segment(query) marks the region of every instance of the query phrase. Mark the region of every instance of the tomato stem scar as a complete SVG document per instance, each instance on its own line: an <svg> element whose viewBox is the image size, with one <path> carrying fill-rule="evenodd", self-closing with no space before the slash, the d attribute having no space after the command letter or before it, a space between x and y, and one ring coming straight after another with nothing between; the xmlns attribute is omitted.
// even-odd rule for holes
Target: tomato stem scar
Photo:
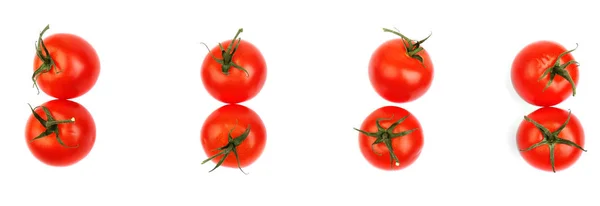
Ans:
<svg viewBox="0 0 600 206"><path fill-rule="evenodd" d="M376 132L368 132L355 128L353 129L367 136L376 138L374 142L371 145L371 150L376 154L380 156L383 154L377 153L374 148L374 145L381 143L384 143L388 149L391 160L391 169L394 165L396 166L400 166L400 162L394 152L392 145L392 139L408 135L419 128L416 128L398 133L393 133L393 130L400 124L408 118L408 115L401 118L390 125L387 129L381 126L380 121L384 120L388 121L393 120L394 116L393 114L390 118L380 118L376 119L376 124L378 131Z"/></svg>
<svg viewBox="0 0 600 206"><path fill-rule="evenodd" d="M67 124L76 122L74 117L68 120L57 120L53 117L48 108L44 106L40 106L33 108L32 108L30 104L28 104L35 118L43 125L46 130L31 140L30 143L38 139L45 137L49 135L54 134L56 139L59 143L62 146L68 148L76 148L80 145L71 146L67 146L62 140L59 133L58 126L60 124ZM47 119L45 120L38 114L34 110L38 108L41 108L44 112L46 116Z"/></svg>
<svg viewBox="0 0 600 206"><path fill-rule="evenodd" d="M247 70L241 66L233 62L233 57L239 46L241 42L241 38L238 38L239 34L243 32L243 28L240 28L237 32L233 39L231 40L231 44L228 45L227 49L224 49L221 43L219 43L219 47L221 51L221 54L223 58L221 59L216 58L211 52L210 54L210 50L208 47L205 43L200 43L203 44L209 50L209 54L212 56L213 60L217 62L222 65L222 73L227 76L229 73L230 68L233 67L244 72L246 75L246 77L249 77L249 74ZM236 39L238 40L236 45Z"/></svg>
<svg viewBox="0 0 600 206"><path fill-rule="evenodd" d="M400 33L398 29L394 28L396 31L390 29L384 28L383 29L384 32L389 32L399 36L405 41L403 41L406 51L407 55L411 57L412 58L417 59L425 68L423 57L418 54L418 53L422 51L423 49L420 44L422 44L431 37L432 33L431 31L429 35L429 36L419 41L416 41L411 39Z"/></svg>
<svg viewBox="0 0 600 206"><path fill-rule="evenodd" d="M554 65L549 68L546 69L543 74L539 77L538 82L549 74L549 79L543 90L544 91L552 84L554 79L556 75L560 76L567 80L570 84L572 88L573 92L572 96L576 96L576 86L574 81L567 70L566 69L569 65L574 64L577 66L579 66L578 62L574 60L569 61L561 65L560 62L561 58L565 55L570 53L574 51L578 48L578 43L576 43L576 47L574 49L566 51L560 54L557 58L554 64Z"/></svg>
<svg viewBox="0 0 600 206"><path fill-rule="evenodd" d="M232 129L231 128L228 134L228 142L226 145L216 149L221 151L210 157L202 162L201 164L204 164L217 157L221 155L223 155L223 156L212 170L208 171L210 172L214 171L216 169L220 166L222 165L225 160L230 154L231 153L233 153L237 161L237 164L240 171L246 175L249 173L244 172L240 165L239 157L238 156L237 149L236 149L248 136L251 130L251 125L249 124L244 132L239 136L234 138L231 134L237 125L238 124L238 120L236 118L236 122Z"/></svg>
<svg viewBox="0 0 600 206"><path fill-rule="evenodd" d="M550 161L552 168L553 172L556 173L555 166L555 161L554 152L556 144L562 144L570 146L575 147L585 152L588 152L579 145L569 140L565 139L559 137L560 132L566 127L570 119L571 115L571 111L570 109L566 120L556 131L552 132L548 129L542 125L526 116L523 116L525 120L535 125L535 127L539 129L543 136L543 138L540 142L536 143L525 149L520 149L521 152L526 152L541 146L544 145L548 145L550 152Z"/></svg>
<svg viewBox="0 0 600 206"><path fill-rule="evenodd" d="M60 70L56 65L54 61L50 55L48 50L46 47L42 38L45 32L50 28L48 24L42 31L39 35L38 41L36 41L36 54L38 58L42 61L42 63L34 72L32 76L32 80L34 84L33 86L37 89L38 93L39 96L40 92L39 88L37 84L37 78L43 73L49 72L54 66L56 74L60 73Z"/></svg>

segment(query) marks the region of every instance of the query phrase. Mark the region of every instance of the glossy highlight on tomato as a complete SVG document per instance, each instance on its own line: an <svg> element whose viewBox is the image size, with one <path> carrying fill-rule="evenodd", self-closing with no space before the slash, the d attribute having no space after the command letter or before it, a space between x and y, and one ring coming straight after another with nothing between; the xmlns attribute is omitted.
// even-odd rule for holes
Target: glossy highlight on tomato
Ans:
<svg viewBox="0 0 600 206"><path fill-rule="evenodd" d="M583 128L578 118L569 111L567 111L553 107L544 107L538 109L526 116L519 126L516 136L517 145L521 152L520 153L524 160L532 166L541 170L554 172L566 169L573 165L579 158L584 150L585 138Z"/></svg>
<svg viewBox="0 0 600 206"><path fill-rule="evenodd" d="M201 67L201 77L204 87L212 97L224 103L235 104L250 100L256 96L262 89L265 83L267 75L267 67L265 59L259 49L254 45L248 41L242 40L237 36L244 30L240 28L232 40L224 41L212 49L206 56Z"/></svg>
<svg viewBox="0 0 600 206"><path fill-rule="evenodd" d="M231 104L220 107L208 116L203 125L201 131L201 143L206 154L209 158L205 160L202 164L211 161L217 164L210 172L221 166L233 168L237 166L244 174L245 172L241 169L250 165L256 161L261 155L266 145L266 128L262 120L256 112L242 105Z"/></svg>
<svg viewBox="0 0 600 206"><path fill-rule="evenodd" d="M420 155L424 142L423 131L417 118L408 111L402 108L395 106L384 106L374 111L366 117L359 130L355 128L359 133L358 139L361 153L369 163L377 168L385 170L398 170L406 168L415 162Z"/></svg>
<svg viewBox="0 0 600 206"><path fill-rule="evenodd" d="M34 85L49 96L59 99L70 99L78 97L90 91L96 83L99 77L100 71L100 61L95 49L84 39L74 34L60 33L51 35L42 40L44 34L49 28L49 24L40 34L36 47L36 54L33 67L34 71L32 78Z"/></svg>
<svg viewBox="0 0 600 206"><path fill-rule="evenodd" d="M513 62L511 72L511 79L513 87L519 96L525 101L533 105L543 107L547 107L556 105L564 101L571 95L575 96L579 78L578 62L574 58L571 53L577 48L570 50L555 42L549 41L537 41L526 46L517 54Z"/></svg>
<svg viewBox="0 0 600 206"><path fill-rule="evenodd" d="M80 161L88 155L93 147L96 137L96 126L93 117L85 107L73 101L56 99L52 100L32 109L32 113L28 119L25 130L25 139L28 147L32 154L40 161L48 165L55 166L70 166Z"/></svg>
<svg viewBox="0 0 600 206"><path fill-rule="evenodd" d="M385 32L389 32L400 36L401 38L389 40L378 47L372 55L369 64L369 76L371 84L375 90L380 96L388 101L396 103L404 103L413 101L424 95L429 89L432 83L434 74L434 67L428 52L421 46L431 35L420 41L415 41L410 39L395 30L384 29Z"/></svg>

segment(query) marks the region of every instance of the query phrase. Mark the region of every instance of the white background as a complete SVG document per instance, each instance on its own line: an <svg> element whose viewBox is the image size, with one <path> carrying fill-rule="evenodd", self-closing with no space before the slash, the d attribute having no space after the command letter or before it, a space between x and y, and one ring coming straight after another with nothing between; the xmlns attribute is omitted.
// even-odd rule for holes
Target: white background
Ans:
<svg viewBox="0 0 600 206"><path fill-rule="evenodd" d="M143 3L95 1L23 1L0 2L0 92L1 96L0 119L0 205L178 205L383 205L490 205L535 204L555 205L598 204L600 148L596 94L600 88L594 78L598 77L600 34L592 19L600 19L591 1L498 1L362 1L358 3L323 1L272 2L260 1L147 1ZM47 23L52 26L46 35L64 31L82 36L95 47L101 59L102 70L98 82L90 92L75 100L83 105L93 114L98 128L96 144L88 157L72 167L56 168L45 166L29 153L24 138L25 123L30 114L27 104L38 105L51 99L43 94L38 96L30 80L37 36ZM536 109L517 97L508 78L513 57L528 43L544 39L556 41L571 49L579 42L580 47L572 54L580 62L581 78L577 95L557 107L571 109L584 125L587 151L572 168L555 174L539 171L530 166L519 156L515 142L515 130L522 117ZM400 105L413 113L421 121L425 134L425 144L421 156L412 166L397 172L381 171L369 165L360 154L356 130L368 114L381 106L396 105L385 101L374 92L368 80L367 67L371 53L383 42L396 36L382 31L383 27L396 27L411 38L422 39L432 31L433 35L423 46L431 53L435 68L434 83L426 95L412 103ZM267 83L257 97L243 104L256 111L266 124L268 135L266 149L258 161L246 169L248 176L235 169L220 168L208 174L213 165L199 165L206 157L200 144L200 128L205 118L221 105L203 89L200 78L200 65L207 52L200 42L215 46L218 42L231 39L239 27L244 27L242 38L255 44L263 53L268 65Z"/></svg>

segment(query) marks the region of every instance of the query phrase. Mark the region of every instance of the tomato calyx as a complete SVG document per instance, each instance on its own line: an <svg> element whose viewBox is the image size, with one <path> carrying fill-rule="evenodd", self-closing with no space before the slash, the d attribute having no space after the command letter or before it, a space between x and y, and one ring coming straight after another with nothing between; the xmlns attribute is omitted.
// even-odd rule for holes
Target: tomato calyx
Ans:
<svg viewBox="0 0 600 206"><path fill-rule="evenodd" d="M249 124L244 132L239 136L235 138L231 136L231 134L239 122L236 119L236 123L230 131L229 130L228 137L228 143L225 145L221 147L216 149L221 151L210 157L202 162L201 164L204 164L217 157L221 155L223 156L212 170L208 171L210 172L214 171L216 169L223 164L223 163L228 156L232 153L233 153L237 161L238 167L242 173L246 175L249 173L244 172L240 165L238 154L236 149L248 136L251 130L251 125Z"/></svg>
<svg viewBox="0 0 600 206"><path fill-rule="evenodd" d="M576 86L573 79L572 78L566 68L567 67L572 64L577 64L575 65L580 66L578 62L574 60L569 61L561 65L560 63L560 59L565 55L574 51L578 48L578 44L577 43L574 49L566 51L560 54L557 58L554 64L554 65L549 68L546 69L543 74L539 77L538 81L539 81L548 75L550 75L549 80L545 86L543 90L544 91L550 86L554 79L556 75L560 76L566 79L570 84L572 88L574 97L576 94Z"/></svg>
<svg viewBox="0 0 600 206"><path fill-rule="evenodd" d="M28 104L34 116L43 126L46 130L31 140L30 139L30 143L34 141L50 135L54 134L56 139L61 146L68 148L75 148L79 147L79 145L71 146L66 145L62 140L60 137L58 126L60 124L65 124L72 123L76 122L74 117L68 120L57 120L53 117L48 108L43 106L39 106L34 108L32 108L30 104ZM38 108L41 108L44 112L46 116L47 119L45 120L38 114L34 110Z"/></svg>
<svg viewBox="0 0 600 206"><path fill-rule="evenodd" d="M376 139L371 145L371 150L377 155L381 156L383 154L375 152L374 145L378 144L383 143L385 144L389 152L391 159L391 169L394 165L399 167L400 162L394 152L392 145L392 139L397 138L410 134L419 128L416 128L409 130L397 133L393 133L393 130L407 118L408 118L408 115L401 118L392 124L387 128L385 128L379 123L383 120L391 120L394 118L394 114L389 118L380 118L376 119L376 125L379 131L375 132L368 132L355 128L353 129L367 136L371 137L375 137Z"/></svg>
<svg viewBox="0 0 600 206"><path fill-rule="evenodd" d="M540 142L536 143L525 149L520 149L521 152L526 152L541 146L544 145L548 145L550 152L550 160L553 172L556 173L555 166L555 161L554 152L556 144L562 144L570 146L575 147L585 152L588 152L579 145L569 140L565 139L559 137L560 132L566 127L570 119L571 115L571 111L569 109L569 113L566 120L556 131L552 132L547 128L526 116L523 116L525 120L535 125L535 127L539 129L543 136L543 138Z"/></svg>
<svg viewBox="0 0 600 206"><path fill-rule="evenodd" d="M56 74L60 73L61 72L50 55L48 50L46 47L42 38L45 32L49 29L49 25L47 25L42 31L39 35L38 41L36 41L36 54L39 59L43 62L34 72L32 76L32 80L34 84L33 86L37 89L39 96L40 91L38 86L37 83L37 78L43 73L49 72L54 66Z"/></svg>
<svg viewBox="0 0 600 206"><path fill-rule="evenodd" d="M246 74L246 77L249 77L249 74L247 70L241 66L232 61L233 57L239 46L241 42L241 38L238 38L239 34L243 32L243 28L240 28L232 40L231 44L228 45L227 49L224 49L221 43L219 43L219 47L221 51L222 59L219 59L210 53L210 49L208 47L205 43L201 43L206 46L214 61L215 61L222 65L222 73L227 76L229 73L230 68L233 67L242 71ZM235 44L236 40L237 38L237 44Z"/></svg>
<svg viewBox="0 0 600 206"><path fill-rule="evenodd" d="M418 53L423 50L423 46L422 48L421 46L425 41L431 37L432 33L431 33L425 38L419 41L416 41L411 39L400 33L398 29L394 28L396 31L390 29L384 28L383 29L384 32L389 32L397 35L401 37L404 41L403 40L405 47L406 54L412 58L417 59L425 68L423 56L419 55Z"/></svg>

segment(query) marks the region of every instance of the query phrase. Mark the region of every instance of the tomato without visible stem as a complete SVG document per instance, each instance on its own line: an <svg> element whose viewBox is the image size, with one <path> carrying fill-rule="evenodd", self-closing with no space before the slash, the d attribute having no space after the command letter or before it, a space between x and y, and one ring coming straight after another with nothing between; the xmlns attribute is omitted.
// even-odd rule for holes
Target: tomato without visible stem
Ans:
<svg viewBox="0 0 600 206"><path fill-rule="evenodd" d="M542 170L555 172L566 169L575 163L582 153L584 144L584 132L581 124L576 116L564 110L552 107L545 107L539 109L524 117L518 129L516 138L518 147L521 151L521 155L528 163L534 167Z"/></svg>
<svg viewBox="0 0 600 206"><path fill-rule="evenodd" d="M211 160L218 164L211 170L211 172L220 166L231 167L238 167L243 173L242 167L248 166L257 160L263 152L266 142L266 129L260 117L253 110L241 105L234 104L220 107L208 116L203 125L201 131L201 141L204 151L209 158L202 163L203 164Z"/></svg>
<svg viewBox="0 0 600 206"><path fill-rule="evenodd" d="M363 155L369 163L378 168L385 170L399 170L407 167L413 163L420 155L424 142L423 133L419 121L408 111L402 108L394 106L386 106L378 109L371 113L363 122L360 129L356 129L359 133L359 143L360 149Z"/></svg>
<svg viewBox="0 0 600 206"><path fill-rule="evenodd" d="M96 83L98 79L100 71L100 60L95 50L87 41L80 37L72 34L61 33L52 35L42 40L42 35L49 29L48 25L40 34L37 44L36 51L36 56L34 60L34 73L32 78L36 86L49 96L60 99L69 99L78 97L88 92Z"/></svg>
<svg viewBox="0 0 600 206"><path fill-rule="evenodd" d="M81 105L75 102L67 100L52 100L32 109L32 113L27 122L26 127L25 136L29 149L36 158L47 165L56 166L68 166L77 163L89 154L95 142L96 134L96 128L94 120L88 110Z"/></svg>
<svg viewBox="0 0 600 206"><path fill-rule="evenodd" d="M390 40L384 43L377 48L372 55L369 64L369 75L370 81L374 89L380 96L388 101L399 103L406 103L417 99L425 94L432 84L434 71L433 64L427 51L420 46L425 41L429 38L429 36L421 41L415 41L407 38L398 32L387 29L383 31L394 33L402 38Z"/></svg>
<svg viewBox="0 0 600 206"><path fill-rule="evenodd" d="M555 42L547 41L538 41L526 46L518 53L513 62L511 72L511 80L514 88L521 98L530 104L542 107L554 106L566 100L571 94L575 97L576 89L579 79L578 64L570 53L576 49L567 51L564 47Z"/></svg>
<svg viewBox="0 0 600 206"><path fill-rule="evenodd" d="M244 102L253 98L262 90L266 80L267 70L266 63L262 54L254 45L237 37L243 30L241 28L232 40L221 42L220 46L214 47L204 59L201 69L201 76L203 84L208 93L216 99L222 102L231 104Z"/></svg>

